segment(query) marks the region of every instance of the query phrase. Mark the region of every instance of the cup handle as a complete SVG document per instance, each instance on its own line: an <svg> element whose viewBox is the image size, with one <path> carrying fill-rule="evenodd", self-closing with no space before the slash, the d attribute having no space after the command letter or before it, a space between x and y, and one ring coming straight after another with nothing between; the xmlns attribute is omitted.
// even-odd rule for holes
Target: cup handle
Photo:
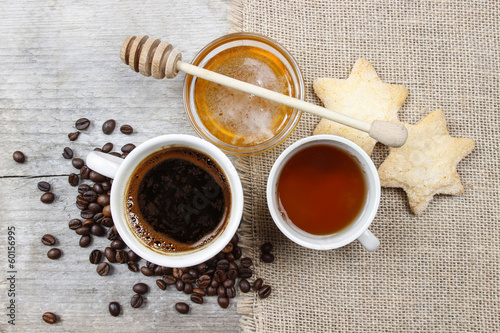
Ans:
<svg viewBox="0 0 500 333"><path fill-rule="evenodd" d="M365 249L371 252L375 251L379 246L380 245L380 241L374 236L372 232L370 232L367 228L361 235L358 239L358 240Z"/></svg>
<svg viewBox="0 0 500 333"><path fill-rule="evenodd" d="M117 172L120 166L124 159L109 154L95 151L91 151L87 156L86 161L87 166L91 169L107 177L111 178L115 178Z"/></svg>

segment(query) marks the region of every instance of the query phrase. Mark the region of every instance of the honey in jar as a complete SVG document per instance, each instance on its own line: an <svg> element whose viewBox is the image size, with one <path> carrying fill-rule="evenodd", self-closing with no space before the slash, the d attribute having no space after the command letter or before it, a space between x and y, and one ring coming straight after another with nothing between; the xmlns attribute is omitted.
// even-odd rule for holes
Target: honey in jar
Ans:
<svg viewBox="0 0 500 333"><path fill-rule="evenodd" d="M233 146L245 147L258 145L272 138L283 130L293 113L292 108L231 88L198 78L195 85L194 100L199 117L201 121L211 134L221 141ZM203 67L209 70L277 92L294 97L295 88L293 81L281 60L266 49L248 45L242 45L229 48L217 54L206 63Z"/></svg>

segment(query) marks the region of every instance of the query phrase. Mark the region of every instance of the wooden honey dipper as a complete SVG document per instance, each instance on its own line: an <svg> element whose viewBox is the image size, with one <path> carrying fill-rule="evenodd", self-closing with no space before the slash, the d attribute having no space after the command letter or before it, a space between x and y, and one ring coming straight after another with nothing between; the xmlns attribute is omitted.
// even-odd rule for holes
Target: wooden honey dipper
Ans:
<svg viewBox="0 0 500 333"><path fill-rule="evenodd" d="M185 73L266 99L325 118L367 133L374 139L390 147L401 147L406 141L408 133L405 127L398 123L380 120L369 122L345 115L341 113L273 91L235 79L183 62L181 53L170 44L157 38L142 35L140 36L128 36L123 43L121 51L121 60L135 71L147 76L152 76L157 79L168 78L174 78L181 71Z"/></svg>

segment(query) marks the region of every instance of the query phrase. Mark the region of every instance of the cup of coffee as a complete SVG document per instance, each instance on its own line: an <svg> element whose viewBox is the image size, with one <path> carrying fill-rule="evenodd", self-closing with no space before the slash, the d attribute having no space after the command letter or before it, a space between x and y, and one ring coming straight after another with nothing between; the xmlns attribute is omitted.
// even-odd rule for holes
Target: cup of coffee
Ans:
<svg viewBox="0 0 500 333"><path fill-rule="evenodd" d="M267 187L267 201L272 218L280 230L291 240L301 245L312 249L327 250L342 247L357 239L368 251L375 251L381 243L368 229L377 212L380 199L380 180L376 169L371 159L361 148L351 141L340 137L329 135L316 135L299 140L287 148L277 159L270 172Z"/></svg>
<svg viewBox="0 0 500 333"><path fill-rule="evenodd" d="M174 134L156 137L138 146L124 159L100 152L91 152L87 157L86 161L89 168L113 179L110 200L112 218L119 234L128 247L141 257L158 265L169 267L185 267L195 265L211 258L221 251L230 241L239 226L243 210L243 193L240 179L232 163L224 153L212 144L193 136Z"/></svg>

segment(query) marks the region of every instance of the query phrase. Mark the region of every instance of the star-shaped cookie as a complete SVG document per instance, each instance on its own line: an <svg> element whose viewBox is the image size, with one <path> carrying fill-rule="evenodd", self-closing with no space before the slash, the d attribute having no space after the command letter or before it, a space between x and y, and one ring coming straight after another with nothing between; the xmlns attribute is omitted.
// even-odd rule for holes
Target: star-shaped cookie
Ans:
<svg viewBox="0 0 500 333"><path fill-rule="evenodd" d="M399 148L390 148L390 153L378 169L382 187L401 187L406 191L411 209L416 215L424 211L435 194L445 194L456 195L462 193L464 189L459 177L456 167L460 160L473 150L475 143L471 138L453 138L448 133L445 117L443 111L438 110L429 114L415 125L404 124L408 131L408 138L405 144Z"/></svg>
<svg viewBox="0 0 500 333"><path fill-rule="evenodd" d="M326 108L360 119L370 122L376 119L390 121L398 121L397 112L407 97L408 91L404 86L388 84L381 81L372 65L366 59L360 59L356 61L348 79L319 78L314 81L313 86L315 92L321 100ZM341 136L355 142L370 155L376 143L368 134L323 118L312 134L331 134Z"/></svg>

